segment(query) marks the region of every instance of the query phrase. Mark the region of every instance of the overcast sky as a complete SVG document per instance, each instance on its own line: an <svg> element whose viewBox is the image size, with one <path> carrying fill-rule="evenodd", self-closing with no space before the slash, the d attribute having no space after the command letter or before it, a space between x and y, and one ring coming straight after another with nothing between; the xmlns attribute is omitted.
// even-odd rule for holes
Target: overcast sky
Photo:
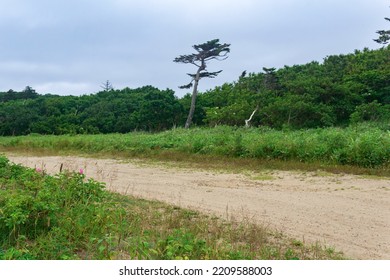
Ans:
<svg viewBox="0 0 390 280"><path fill-rule="evenodd" d="M219 38L222 43L231 43L231 53L226 61L210 61L208 71L224 70L216 79L201 79L200 90L204 91L218 85L236 80L243 70L250 72L261 72L263 66L280 68L286 65L302 64L315 60L320 62L328 55L350 53L357 49L381 47L372 40L376 37L375 31L390 28L384 17L390 17L390 0L196 0L192 1L178 0L0 0L0 91L23 90L28 84L42 94L49 93L65 95L76 95L94 93L100 90L103 82L109 79L116 89L152 85L161 89L172 88L179 97L189 91L177 89L179 85L187 84L190 78L185 74L196 71L194 66L174 63L173 59L179 55L193 53L192 45Z"/></svg>

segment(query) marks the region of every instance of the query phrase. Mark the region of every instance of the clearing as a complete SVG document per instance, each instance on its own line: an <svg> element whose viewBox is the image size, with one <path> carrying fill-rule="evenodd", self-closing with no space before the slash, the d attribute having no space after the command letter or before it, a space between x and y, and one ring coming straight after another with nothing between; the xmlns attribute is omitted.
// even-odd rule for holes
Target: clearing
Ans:
<svg viewBox="0 0 390 280"><path fill-rule="evenodd" d="M230 174L218 171L203 171L168 167L144 164L136 161L126 162L118 160L75 157L47 156L46 157L7 155L10 160L26 166L40 168L51 174L58 173L62 163L64 169L78 172L82 168L87 176L106 183L107 189L120 193L148 199L164 201L184 208L188 208L230 219L246 219L254 223L260 223L294 238L312 243L317 242L344 252L349 259L390 259L390 179L380 178L316 172L265 171L259 174L250 173L244 174Z"/></svg>

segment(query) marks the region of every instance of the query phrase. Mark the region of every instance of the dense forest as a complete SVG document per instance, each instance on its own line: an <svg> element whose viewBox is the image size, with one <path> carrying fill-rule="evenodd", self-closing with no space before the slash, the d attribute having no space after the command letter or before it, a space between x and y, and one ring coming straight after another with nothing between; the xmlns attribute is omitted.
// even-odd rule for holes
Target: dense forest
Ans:
<svg viewBox="0 0 390 280"><path fill-rule="evenodd" d="M386 129L390 129L390 46L375 50L357 50L353 53L345 55L334 55L326 57L322 63L314 61L303 65L286 66L279 69L264 67L260 73L243 73L236 81L224 84L208 91L199 94L193 122L199 126L231 125L236 126L266 126L278 129L294 129L341 126L362 122L374 122ZM46 134L74 134L127 133L135 130L150 131L160 131L184 125L191 100L190 93L179 99L171 89L162 90L149 86L133 89L126 88L121 90L107 89L95 94L76 96L61 96L50 94L41 95L28 85L22 92L12 91L0 92L0 135L24 135L33 133Z"/></svg>

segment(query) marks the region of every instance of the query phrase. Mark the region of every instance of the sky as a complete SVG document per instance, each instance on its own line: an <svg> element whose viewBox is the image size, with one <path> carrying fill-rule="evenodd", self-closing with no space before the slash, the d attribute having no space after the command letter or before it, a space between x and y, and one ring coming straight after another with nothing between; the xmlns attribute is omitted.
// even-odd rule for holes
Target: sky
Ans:
<svg viewBox="0 0 390 280"><path fill-rule="evenodd" d="M375 41L377 30L390 29L385 17L390 17L390 0L198 0L194 1L176 0L0 0L0 91L16 90L20 91L29 85L41 94L79 95L99 92L105 81L109 80L115 89L134 88L149 85L162 89L173 89L179 98L189 91L177 87L191 82L186 73L196 73L195 65L173 63L174 57L195 52L192 46L216 39L223 43L231 44L229 58L223 61L209 61L207 71L224 71L214 79L202 79L199 84L199 91L206 91L227 82L234 82L244 70L255 73L261 72L263 67L279 68L316 61L322 62L326 56L350 53L365 48L376 49L380 47Z"/></svg>

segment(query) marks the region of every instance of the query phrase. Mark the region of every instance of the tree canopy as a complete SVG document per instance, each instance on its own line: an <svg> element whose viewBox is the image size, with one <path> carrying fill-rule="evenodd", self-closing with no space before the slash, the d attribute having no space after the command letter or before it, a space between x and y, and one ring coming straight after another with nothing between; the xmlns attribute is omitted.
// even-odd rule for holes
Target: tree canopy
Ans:
<svg viewBox="0 0 390 280"><path fill-rule="evenodd" d="M252 113L254 109L259 107L251 122L253 126L267 126L277 128L289 127L294 129L333 126L342 126L358 121L375 120L390 124L390 65L388 61L390 54L390 47L377 50L366 49L347 55L334 55L326 57L322 63L314 61L303 65L286 66L277 70L273 68L263 68L263 72L257 73L251 73L247 76L241 77L237 81L214 88L200 95L199 99L203 106L205 117L204 123L211 125L221 124L232 125L244 125L246 120Z"/></svg>
<svg viewBox="0 0 390 280"><path fill-rule="evenodd" d="M25 92L0 93L0 100L4 100L3 96L7 96L7 101L0 102L0 135L23 135L31 133L48 134L67 134L126 133L134 130L157 131L169 129L181 122L183 108L172 90L160 90L151 86L146 86L138 89L129 89L102 91L96 94L80 96L70 96L40 95L34 98L26 96L22 100L19 96Z"/></svg>

